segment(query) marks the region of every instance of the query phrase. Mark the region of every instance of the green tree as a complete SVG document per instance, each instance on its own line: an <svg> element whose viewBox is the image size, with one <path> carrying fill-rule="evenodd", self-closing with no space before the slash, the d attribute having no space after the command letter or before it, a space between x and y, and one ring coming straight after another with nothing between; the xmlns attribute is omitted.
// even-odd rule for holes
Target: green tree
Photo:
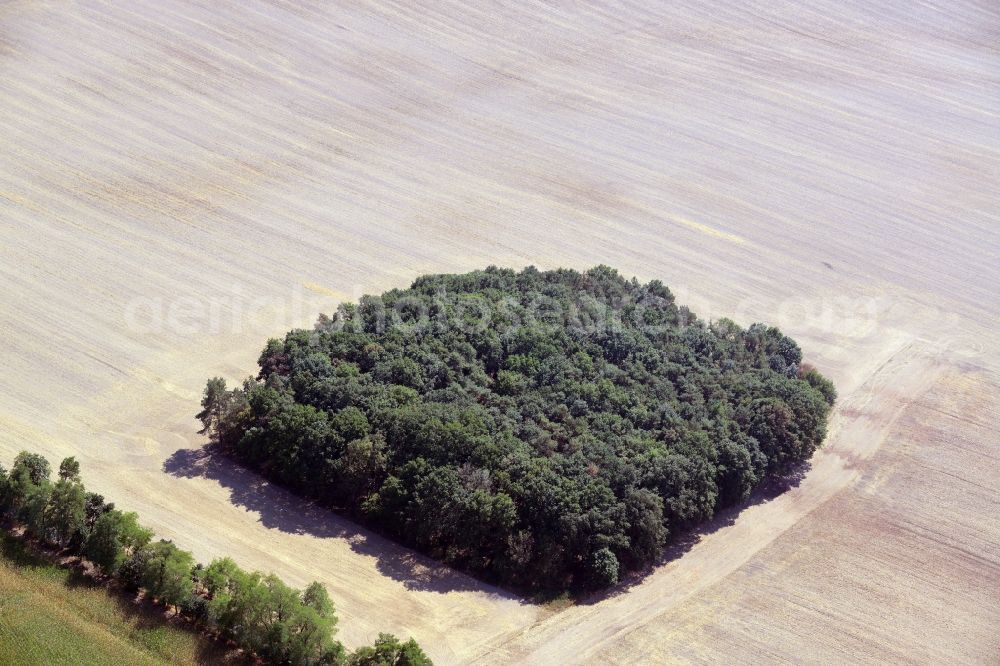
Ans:
<svg viewBox="0 0 1000 666"><path fill-rule="evenodd" d="M756 447L756 442L747 438L743 438L743 444L727 439L721 441L718 446L718 461L716 465L717 479L720 506L729 506L747 500L759 480L755 467L759 462L755 461L756 456L762 457Z"/></svg>
<svg viewBox="0 0 1000 666"><path fill-rule="evenodd" d="M35 536L47 540L45 517L46 510L52 490L51 484L46 480L41 485L26 484L17 514L17 519L24 524L27 530Z"/></svg>
<svg viewBox="0 0 1000 666"><path fill-rule="evenodd" d="M347 660L348 666L432 666L432 662L412 638L403 644L393 634L381 633L373 646L360 648L349 656Z"/></svg>
<svg viewBox="0 0 1000 666"><path fill-rule="evenodd" d="M150 595L171 606L178 606L191 594L193 587L192 571L194 564L194 559L191 553L178 549L171 541L161 540L148 546L141 579L142 585Z"/></svg>
<svg viewBox="0 0 1000 666"><path fill-rule="evenodd" d="M615 555L610 549L605 547L600 549L593 553L590 559L589 566L590 581L593 586L598 588L610 586L618 582L619 576L619 563Z"/></svg>
<svg viewBox="0 0 1000 666"><path fill-rule="evenodd" d="M6 514L10 507L10 495L11 491L10 486L10 479L6 468L2 465L0 465L0 515Z"/></svg>
<svg viewBox="0 0 1000 666"><path fill-rule="evenodd" d="M388 461L384 436L378 433L348 442L338 462L339 482L343 494L351 503L355 503L362 497L371 493L383 481Z"/></svg>
<svg viewBox="0 0 1000 666"><path fill-rule="evenodd" d="M668 532L664 524L663 501L659 495L646 488L632 488L625 497L626 517L628 524L629 546L628 551L630 560L633 566L654 561L662 552L668 536Z"/></svg>
<svg viewBox="0 0 1000 666"><path fill-rule="evenodd" d="M91 492L86 492L86 510L85 525L88 531L92 529L99 517L105 513L114 509L114 503L105 503L103 495Z"/></svg>
<svg viewBox="0 0 1000 666"><path fill-rule="evenodd" d="M198 575L211 596L210 607L210 615L221 630L242 644L255 651L261 647L266 627L265 619L269 612L267 601L267 591L262 582L263 576L257 572L249 573L244 571L230 558L220 558L213 561Z"/></svg>
<svg viewBox="0 0 1000 666"><path fill-rule="evenodd" d="M342 663L344 652L342 645L332 639L332 619L321 615L312 607L300 604L294 607L290 615L282 620L282 660L290 664L305 666L315 664Z"/></svg>
<svg viewBox="0 0 1000 666"><path fill-rule="evenodd" d="M203 432L208 433L212 440L226 447L234 447L239 440L243 429L248 425L245 421L249 405L245 391L238 388L231 391L226 390L226 383L222 378L216 377L207 381L201 404L204 409L196 415L204 426Z"/></svg>
<svg viewBox="0 0 1000 666"><path fill-rule="evenodd" d="M63 548L67 545L73 536L84 528L86 515L86 497L84 487L79 481L78 475L64 477L60 473L60 479L53 487L44 510L43 520L45 537Z"/></svg>
<svg viewBox="0 0 1000 666"><path fill-rule="evenodd" d="M330 599L322 585L313 582L302 594L291 588L273 575L265 576L257 572L246 573L229 558L215 559L197 575L210 595L208 614L220 629L239 643L271 662L298 664L339 663L343 647L332 639L336 619Z"/></svg>
<svg viewBox="0 0 1000 666"><path fill-rule="evenodd" d="M788 404L779 397L769 397L756 400L750 410L749 421L749 433L760 445L761 450L767 459L769 472L779 474L789 471L794 464L802 459L802 453L806 447L799 436L795 423L795 414Z"/></svg>
<svg viewBox="0 0 1000 666"><path fill-rule="evenodd" d="M335 618L335 609L333 603L325 586L318 582L314 581L307 586L303 592L302 598L305 605L311 607L323 618Z"/></svg>
<svg viewBox="0 0 1000 666"><path fill-rule="evenodd" d="M67 457L61 461L59 469L59 480L80 481L80 463L73 457Z"/></svg>
<svg viewBox="0 0 1000 666"><path fill-rule="evenodd" d="M285 584L278 578L272 574L263 577L259 588L261 595L255 599L260 605L256 614L260 617L259 635L254 638L260 641L255 651L267 661L274 663L284 663L290 660L289 652L293 626L301 604L301 598L298 592Z"/></svg>
<svg viewBox="0 0 1000 666"><path fill-rule="evenodd" d="M127 558L117 527L114 512L109 512L97 518L84 546L84 555L101 570L104 574L109 575L118 570Z"/></svg>
<svg viewBox="0 0 1000 666"><path fill-rule="evenodd" d="M6 510L15 511L28 533L64 545L73 536L80 537L81 552L105 574L116 573L121 585L130 590L144 588L148 597L156 598L198 624L217 628L247 651L265 662L298 666L343 664L347 656L344 647L333 638L337 621L330 595L319 582L311 583L303 592L292 588L276 576L241 570L231 558L215 559L208 567L194 566L194 556L163 539L151 544L152 532L139 524L136 513L123 513L104 501L102 496L85 491L79 476L79 467L72 458L62 461L59 480L52 485L44 457L22 452L10 474L0 465L0 497ZM422 653L413 641L401 645L395 640L378 644L382 654L391 656L396 664L423 664Z"/></svg>
<svg viewBox="0 0 1000 666"><path fill-rule="evenodd" d="M233 581L245 574L232 558L225 557L216 559L198 573L199 579L211 595L230 594Z"/></svg>
<svg viewBox="0 0 1000 666"><path fill-rule="evenodd" d="M333 418L331 424L332 429L338 434L343 441L350 441L363 438L369 434L370 430L370 424L363 411L355 407L348 407L336 413Z"/></svg>
<svg viewBox="0 0 1000 666"><path fill-rule="evenodd" d="M108 575L118 570L135 551L144 547L150 542L153 532L139 525L137 516L134 512L124 513L117 510L111 510L104 513L97 518L84 547L84 555Z"/></svg>
<svg viewBox="0 0 1000 666"><path fill-rule="evenodd" d="M3 493L3 512L14 516L23 523L36 535L41 535L43 531L42 517L51 487L49 480L50 472L49 462L42 456L22 450L17 456L4 484Z"/></svg>
<svg viewBox="0 0 1000 666"><path fill-rule="evenodd" d="M225 411L225 407L230 398L225 379L218 377L208 379L201 403L202 411L196 416L203 424L205 432L214 433Z"/></svg>
<svg viewBox="0 0 1000 666"><path fill-rule="evenodd" d="M11 474L13 476L22 472L26 472L32 484L40 485L50 480L51 468L48 460L42 455L25 451L21 451L15 459L12 467Z"/></svg>

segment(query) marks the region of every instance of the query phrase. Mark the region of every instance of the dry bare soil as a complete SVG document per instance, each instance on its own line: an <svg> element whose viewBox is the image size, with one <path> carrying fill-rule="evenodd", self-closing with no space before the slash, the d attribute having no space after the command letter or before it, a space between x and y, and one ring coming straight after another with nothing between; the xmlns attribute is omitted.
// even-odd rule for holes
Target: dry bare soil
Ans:
<svg viewBox="0 0 1000 666"><path fill-rule="evenodd" d="M297 584L320 578L338 599L343 641L355 646L386 630L417 637L438 663L874 662L985 663L1000 660L1000 345L994 334L1000 311L1000 9L993 1L783 2L560 3L394 2L11 2L0 3L0 453L7 464L21 447L82 460L88 482L203 559L229 552L244 566L273 570ZM205 377L250 375L264 340L360 294L405 285L420 273L464 271L490 264L587 267L602 261L644 279L661 278L700 315L780 324L842 391L828 442L798 486L721 519L650 574L605 597L564 609L542 608L434 565L202 452L194 415Z"/></svg>

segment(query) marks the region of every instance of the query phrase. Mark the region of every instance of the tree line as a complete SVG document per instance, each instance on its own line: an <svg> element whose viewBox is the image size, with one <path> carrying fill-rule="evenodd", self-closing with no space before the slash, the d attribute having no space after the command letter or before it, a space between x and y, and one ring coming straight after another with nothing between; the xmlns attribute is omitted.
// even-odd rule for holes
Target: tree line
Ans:
<svg viewBox="0 0 1000 666"><path fill-rule="evenodd" d="M0 518L22 525L27 535L70 554L79 555L90 561L109 582L114 581L129 591L145 590L145 594L209 631L225 637L269 664L373 666L388 664L403 666L428 666L431 662L413 640L402 642L390 634L381 634L375 644L350 653L334 637L337 619L327 588L315 581L301 591L290 587L275 575L244 571L230 558L215 559L207 566L196 563L193 555L167 540L153 540L153 531L142 526L135 512L122 512L98 494L86 491L82 482L79 463L72 457L62 460L54 483L49 461L40 454L23 451L17 455L9 472L0 464Z"/></svg>
<svg viewBox="0 0 1000 666"><path fill-rule="evenodd" d="M595 589L616 583L624 571L653 563L673 536L746 499L764 480L789 473L821 444L836 393L831 382L803 364L800 347L776 328L756 323L745 330L727 319L707 323L676 302L671 291L658 280L643 285L603 265L585 272L489 269L460 275L431 275L418 278L411 287L341 305L335 316L321 316L313 330L292 330L282 339L269 340L259 359L260 375L230 390L220 377L208 380L199 417L212 437L233 457L279 483L318 500L432 556L496 582L528 590Z"/></svg>

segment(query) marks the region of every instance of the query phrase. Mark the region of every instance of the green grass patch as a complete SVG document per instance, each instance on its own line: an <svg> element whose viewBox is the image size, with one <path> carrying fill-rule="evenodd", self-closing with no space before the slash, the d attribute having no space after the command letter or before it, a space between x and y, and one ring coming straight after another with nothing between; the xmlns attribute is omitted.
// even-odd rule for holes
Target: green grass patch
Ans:
<svg viewBox="0 0 1000 666"><path fill-rule="evenodd" d="M133 604L119 594L107 590L88 579L31 554L21 542L4 533L0 538L0 663L23 665L122 665L216 663L227 660L225 650L196 632L167 622L160 609Z"/></svg>

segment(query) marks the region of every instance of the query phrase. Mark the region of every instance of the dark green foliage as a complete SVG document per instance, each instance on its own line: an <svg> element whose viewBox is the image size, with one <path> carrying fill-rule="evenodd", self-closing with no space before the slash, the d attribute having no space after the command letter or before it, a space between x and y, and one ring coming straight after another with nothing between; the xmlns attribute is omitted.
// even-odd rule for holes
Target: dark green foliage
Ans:
<svg viewBox="0 0 1000 666"><path fill-rule="evenodd" d="M712 517L721 507L743 501L769 475L784 474L809 457L825 436L826 418L835 395L832 385L814 370L803 369L801 349L778 330L757 323L745 330L727 319L708 324L677 304L663 283L628 281L606 266L585 272L489 269L463 275L433 275L420 278L410 287L342 306L335 317L321 317L314 331L297 330L269 342L259 358L260 375L231 391L217 378L207 385L201 417L209 432L236 457L283 484L345 510L431 555L500 582L531 588L591 588L613 584L624 571L655 561L669 536Z"/></svg>
<svg viewBox="0 0 1000 666"><path fill-rule="evenodd" d="M748 498L757 483L763 475L766 458L760 451L756 441L744 435L740 444L726 438L718 444L718 459L716 463L717 485L721 491L718 500L721 507L736 504Z"/></svg>
<svg viewBox="0 0 1000 666"><path fill-rule="evenodd" d="M625 554L628 564L634 567L654 561L661 552L668 538L668 533L664 523L662 498L656 493L647 488L629 488L624 500L628 527L629 548Z"/></svg>

